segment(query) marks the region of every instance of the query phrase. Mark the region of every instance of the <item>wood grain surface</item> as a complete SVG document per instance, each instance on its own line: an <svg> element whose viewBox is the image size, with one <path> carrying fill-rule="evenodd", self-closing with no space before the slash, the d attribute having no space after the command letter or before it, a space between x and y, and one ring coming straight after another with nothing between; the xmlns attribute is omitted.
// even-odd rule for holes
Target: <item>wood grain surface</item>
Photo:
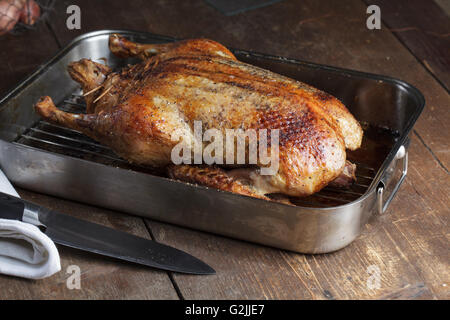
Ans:
<svg viewBox="0 0 450 320"><path fill-rule="evenodd" d="M0 96L2 96L12 89L23 79L40 65L52 57L58 51L58 46L55 38L49 31L45 24L40 23L36 26L37 28L33 33L29 32L25 32L17 34L7 34L0 37ZM38 38L35 34L39 34Z"/></svg>
<svg viewBox="0 0 450 320"><path fill-rule="evenodd" d="M398 1L382 0L366 0L366 4L375 4L382 8L381 16L384 23L389 29L410 51L438 80L448 91L450 87L450 16L435 1L423 0Z"/></svg>
<svg viewBox="0 0 450 320"><path fill-rule="evenodd" d="M449 112L450 99L446 87L448 70L433 61L445 53L427 54L427 64L422 61L423 38L403 38L391 28L399 27L390 22L397 9L380 1L383 23L381 30L367 30L366 25L366 3L361 0L301 0L283 1L270 6L227 17L202 1L109 1L106 7L102 1L58 1L46 30L44 26L19 38L0 38L0 45L7 45L16 55L0 52L2 62L0 69L7 77L0 78L0 90L13 87L18 80L56 52L58 43L65 45L79 34L100 29L132 29L183 38L208 37L234 48L250 50L395 77L408 82L417 87L425 96L427 105L411 136L409 172L406 180L385 215L366 226L363 234L349 246L335 253L320 255L304 255L261 246L154 221L146 220L110 211L20 190L25 198L74 215L146 237L150 234L158 241L171 245L195 255L216 269L217 275L203 277L168 273L146 269L61 248L63 267L76 263L83 271L82 290L75 292L66 289L64 271L46 280L35 282L0 276L0 298L130 298L233 299L449 299L449 234L448 223L450 199ZM70 4L78 4L82 11L82 30L67 30L65 8ZM380 289L370 289L367 285L371 265L379 269L381 277ZM29 61L16 54L29 37ZM434 26L432 32L447 32ZM49 46L39 46L39 38Z"/></svg>

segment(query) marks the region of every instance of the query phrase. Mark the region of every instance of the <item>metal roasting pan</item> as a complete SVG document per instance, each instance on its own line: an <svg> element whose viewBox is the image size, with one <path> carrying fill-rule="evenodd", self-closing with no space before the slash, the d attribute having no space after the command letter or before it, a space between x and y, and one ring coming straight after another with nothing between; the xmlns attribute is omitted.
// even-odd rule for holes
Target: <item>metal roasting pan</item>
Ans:
<svg viewBox="0 0 450 320"><path fill-rule="evenodd" d="M308 83L339 98L363 125L365 132L362 149L348 153L348 158L357 164L357 182L349 189L333 189L328 187L313 196L290 200L297 205L292 206L230 193L168 179L156 170L130 165L105 147L77 132L44 122L35 114L32 105L43 95L50 95L62 109L83 113L83 102L78 85L71 80L65 69L70 62L84 58L106 58L110 66L119 67L136 61L131 59L124 61L112 56L107 44L110 33L120 33L137 42L160 43L175 40L171 38L142 32L118 30L104 30L85 34L77 38L0 100L0 164L3 171L16 186L55 196L87 203L157 220L302 253L327 253L343 248L354 240L371 217L383 214L406 176L407 169L409 133L424 107L424 98L418 90L407 83L387 77L239 50L233 50L238 59Z"/></svg>

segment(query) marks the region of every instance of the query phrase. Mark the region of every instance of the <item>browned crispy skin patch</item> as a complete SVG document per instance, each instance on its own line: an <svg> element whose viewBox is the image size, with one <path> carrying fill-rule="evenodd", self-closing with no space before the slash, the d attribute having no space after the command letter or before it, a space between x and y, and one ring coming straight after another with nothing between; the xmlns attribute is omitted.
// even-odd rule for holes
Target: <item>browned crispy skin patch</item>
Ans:
<svg viewBox="0 0 450 320"><path fill-rule="evenodd" d="M245 184L237 178L230 175L223 169L211 166L172 165L167 167L168 173L171 178L191 183L203 185L225 191L237 193L266 200L271 200L263 194L259 194L252 186Z"/></svg>

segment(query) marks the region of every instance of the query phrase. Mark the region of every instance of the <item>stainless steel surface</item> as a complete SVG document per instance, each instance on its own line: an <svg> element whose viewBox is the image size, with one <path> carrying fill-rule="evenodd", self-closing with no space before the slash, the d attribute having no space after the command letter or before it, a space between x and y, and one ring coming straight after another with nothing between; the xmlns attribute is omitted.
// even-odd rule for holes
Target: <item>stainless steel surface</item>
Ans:
<svg viewBox="0 0 450 320"><path fill-rule="evenodd" d="M377 190L377 194L378 212L381 215L385 213L389 205L405 179L407 174L408 162L408 154L405 147L401 146L396 154L395 159L402 159L402 167L401 176L395 185L392 191L386 201L383 200L384 189L385 189L383 184L380 185Z"/></svg>
<svg viewBox="0 0 450 320"><path fill-rule="evenodd" d="M87 57L95 60L106 56L109 65L118 66L135 62L131 60L122 61L110 54L107 44L109 33L120 32L135 41L152 43L172 41L170 38L137 32L109 30L90 33L76 39L51 60L0 101L0 165L11 181L21 187L180 225L267 245L305 253L321 253L337 250L347 245L359 235L362 227L375 212L386 210L395 193L406 175L408 135L424 106L423 96L416 89L401 81L381 76L340 69L238 50L233 51L239 59L311 84L338 97L365 126L365 136L361 150L349 153L349 158L357 164L357 182L351 189L343 190L327 188L311 197L291 200L298 206L290 206L170 180L157 171L129 165L105 147L77 132L43 122L36 116L31 107L41 95L51 95L60 107L75 112L83 112L83 104L78 86L67 76L66 67L69 62ZM403 157L395 157L403 146Z"/></svg>

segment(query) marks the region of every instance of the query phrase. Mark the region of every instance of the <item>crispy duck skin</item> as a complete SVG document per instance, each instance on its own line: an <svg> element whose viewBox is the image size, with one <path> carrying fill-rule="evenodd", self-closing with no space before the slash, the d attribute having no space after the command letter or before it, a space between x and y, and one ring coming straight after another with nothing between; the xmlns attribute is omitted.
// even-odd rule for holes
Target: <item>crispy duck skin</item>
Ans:
<svg viewBox="0 0 450 320"><path fill-rule="evenodd" d="M306 196L318 191L340 176L346 165L346 149L354 150L360 146L363 133L360 125L340 101L328 94L303 83L245 63L238 61L231 52L219 43L204 39L187 40L164 44L142 44L134 43L118 35L111 35L109 44L111 52L120 57L139 57L142 62L113 73L110 68L87 59L71 63L67 69L74 80L80 83L86 95L87 113L82 115L69 114L56 108L50 97L43 97L34 107L40 116L48 121L77 130L110 147L120 156L134 163L168 168L170 174L177 179L195 182L224 190L260 197L269 193L280 193L292 196ZM221 176L228 174L227 170L208 167L173 168L171 160L171 149L179 143L180 134L186 142L194 141L193 127L196 120L202 121L203 129L216 128L225 134L225 129L279 129L279 167L276 175L259 175L259 168L248 169L243 188L230 187L230 181ZM237 177L232 177L233 184L239 182Z"/></svg>
<svg viewBox="0 0 450 320"><path fill-rule="evenodd" d="M209 186L209 187L231 192L237 193L262 199L269 200L265 195L251 185L245 183L245 180L238 179L224 170L224 169L212 166L201 166L179 165L170 165L168 168L169 177L187 182L200 184Z"/></svg>

